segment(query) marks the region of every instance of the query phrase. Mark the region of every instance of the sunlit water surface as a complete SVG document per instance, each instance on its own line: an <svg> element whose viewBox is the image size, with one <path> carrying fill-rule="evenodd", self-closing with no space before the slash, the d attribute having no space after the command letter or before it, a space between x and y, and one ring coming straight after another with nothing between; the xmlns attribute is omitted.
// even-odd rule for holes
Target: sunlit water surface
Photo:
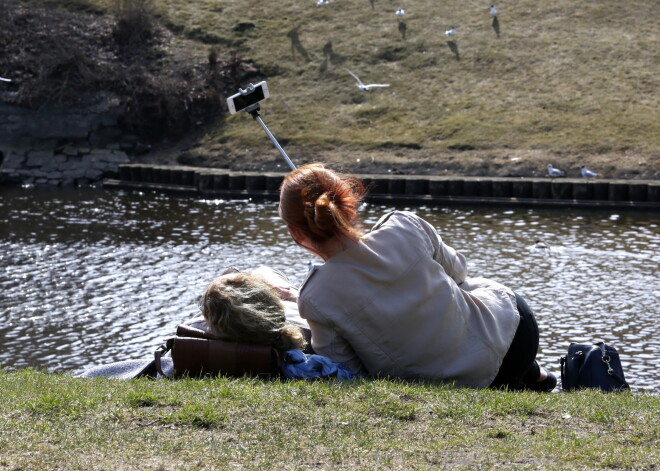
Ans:
<svg viewBox="0 0 660 471"><path fill-rule="evenodd" d="M90 366L118 360L149 357L164 338L172 334L178 323L198 313L196 302L207 283L227 266L249 269L263 263L282 269L295 283L303 280L311 256L293 244L277 215L276 202L231 201L100 190L44 190L0 187L0 367L7 369L28 367L77 373ZM660 262L660 220L659 213L609 209L540 209L437 205L432 207L397 208L413 210L437 227L445 241L468 256L470 275L489 277L506 284L526 296L536 313L541 333L541 360L558 374L559 359L571 342L590 342L601 339L619 348L627 377L635 390L660 391L660 288L657 275ZM367 228L392 207L364 205L363 214ZM550 243L550 251L533 248L536 238Z"/></svg>

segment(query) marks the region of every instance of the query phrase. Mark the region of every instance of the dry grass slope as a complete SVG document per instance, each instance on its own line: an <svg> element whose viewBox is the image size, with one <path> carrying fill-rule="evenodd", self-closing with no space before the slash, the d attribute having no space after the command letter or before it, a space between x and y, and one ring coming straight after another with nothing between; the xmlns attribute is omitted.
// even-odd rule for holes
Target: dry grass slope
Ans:
<svg viewBox="0 0 660 471"><path fill-rule="evenodd" d="M487 2L472 0L442 2L419 0L407 6L404 18L393 14L401 4L392 0L338 0L319 7L314 0L280 0L275 3L251 0L161 0L151 5L169 28L195 40L200 49L219 48L226 57L233 52L255 61L266 76L273 96L263 106L263 118L297 163L319 159L338 163L352 171L365 172L401 168L414 159L419 173L453 173L540 176L550 161L576 175L579 164L586 163L608 176L658 178L660 149L660 94L660 56L658 52L657 3L653 0L544 1L516 0L498 4L498 25L493 25ZM210 165L267 168L279 161L268 140L246 114L223 118L188 147L186 159ZM357 73L365 82L385 82L391 87L360 92L345 68ZM87 0L109 11L117 0ZM450 44L444 31L452 25L459 31Z"/></svg>

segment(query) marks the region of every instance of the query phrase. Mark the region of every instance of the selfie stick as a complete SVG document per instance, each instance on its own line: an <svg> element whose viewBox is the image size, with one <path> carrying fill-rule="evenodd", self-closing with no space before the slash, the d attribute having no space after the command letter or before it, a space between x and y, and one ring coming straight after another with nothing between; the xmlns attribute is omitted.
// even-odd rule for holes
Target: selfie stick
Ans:
<svg viewBox="0 0 660 471"><path fill-rule="evenodd" d="M296 166L292 162L286 153L266 126L259 114L260 107L260 103L255 103L244 110L249 113L259 123L275 146L284 158L291 169L292 170L296 170Z"/></svg>

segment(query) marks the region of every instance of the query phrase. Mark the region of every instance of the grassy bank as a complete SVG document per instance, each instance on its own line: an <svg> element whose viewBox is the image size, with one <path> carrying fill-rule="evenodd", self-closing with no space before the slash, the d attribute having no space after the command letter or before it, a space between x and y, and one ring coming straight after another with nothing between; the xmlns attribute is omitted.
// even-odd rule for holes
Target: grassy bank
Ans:
<svg viewBox="0 0 660 471"><path fill-rule="evenodd" d="M224 379L172 381L132 380L85 380L30 371L0 372L0 390L3 400L0 406L0 465L1 469L321 469L468 469L501 467L523 469L654 469L660 459L660 399L656 396L637 394L606 395L596 392L545 394L459 389L436 385L385 381L346 382L290 382Z"/></svg>
<svg viewBox="0 0 660 471"><path fill-rule="evenodd" d="M515 0L499 5L497 29L489 16L489 5L480 0L453 2L419 0L407 5L391 0L340 0L317 7L314 1L283 0L276 2L236 0L162 0L146 3L161 21L185 42L191 55L203 55L213 48L225 62L235 56L254 64L256 74L243 82L267 79L273 96L264 105L264 120L297 163L318 159L339 164L359 173L374 173L415 162L419 173L457 172L470 175L535 176L543 173L549 161L575 175L582 163L595 168L605 177L657 178L660 155L660 57L658 53L657 2L649 0L552 1ZM260 168L270 160L280 162L267 138L245 113L222 117L185 145L185 164ZM141 0L24 0L29 4L59 3L69 8L113 12L118 4L145 3ZM387 83L392 86L362 93L346 69L357 73L365 83ZM459 30L450 45L444 31L454 24ZM393 12L402 5L407 15L399 19Z"/></svg>
<svg viewBox="0 0 660 471"><path fill-rule="evenodd" d="M581 2L562 0L549 3L519 0L500 5L498 39L484 1L441 2L422 0L410 4L406 16L400 20L393 14L400 2L388 0L368 1L340 1L317 8L312 1L283 0L279 2L211 1L193 2L170 0L158 3L157 8L166 20L193 36L223 45L257 61L270 80L273 96L267 107L275 130L291 144L331 146L344 144L361 147L426 147L439 150L458 149L516 148L598 152L633 149L642 152L660 151L658 53L653 45L659 39L655 17L656 3L650 0ZM249 143L254 129L232 118L214 138ZM365 93L358 90L345 68L351 69L367 83L389 83L392 87ZM455 42L459 60L449 46L444 32L452 25L459 27ZM406 24L405 39L399 29L399 20Z"/></svg>

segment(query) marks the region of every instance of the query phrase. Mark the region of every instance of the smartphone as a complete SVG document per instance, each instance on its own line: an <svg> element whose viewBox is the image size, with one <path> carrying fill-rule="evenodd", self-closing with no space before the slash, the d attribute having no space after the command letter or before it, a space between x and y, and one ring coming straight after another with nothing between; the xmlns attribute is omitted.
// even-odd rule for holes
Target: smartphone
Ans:
<svg viewBox="0 0 660 471"><path fill-rule="evenodd" d="M227 98L227 103L230 114L234 114L244 109L269 97L268 87L266 81L262 81L255 85L251 85L252 89L249 93L243 94L239 92Z"/></svg>

